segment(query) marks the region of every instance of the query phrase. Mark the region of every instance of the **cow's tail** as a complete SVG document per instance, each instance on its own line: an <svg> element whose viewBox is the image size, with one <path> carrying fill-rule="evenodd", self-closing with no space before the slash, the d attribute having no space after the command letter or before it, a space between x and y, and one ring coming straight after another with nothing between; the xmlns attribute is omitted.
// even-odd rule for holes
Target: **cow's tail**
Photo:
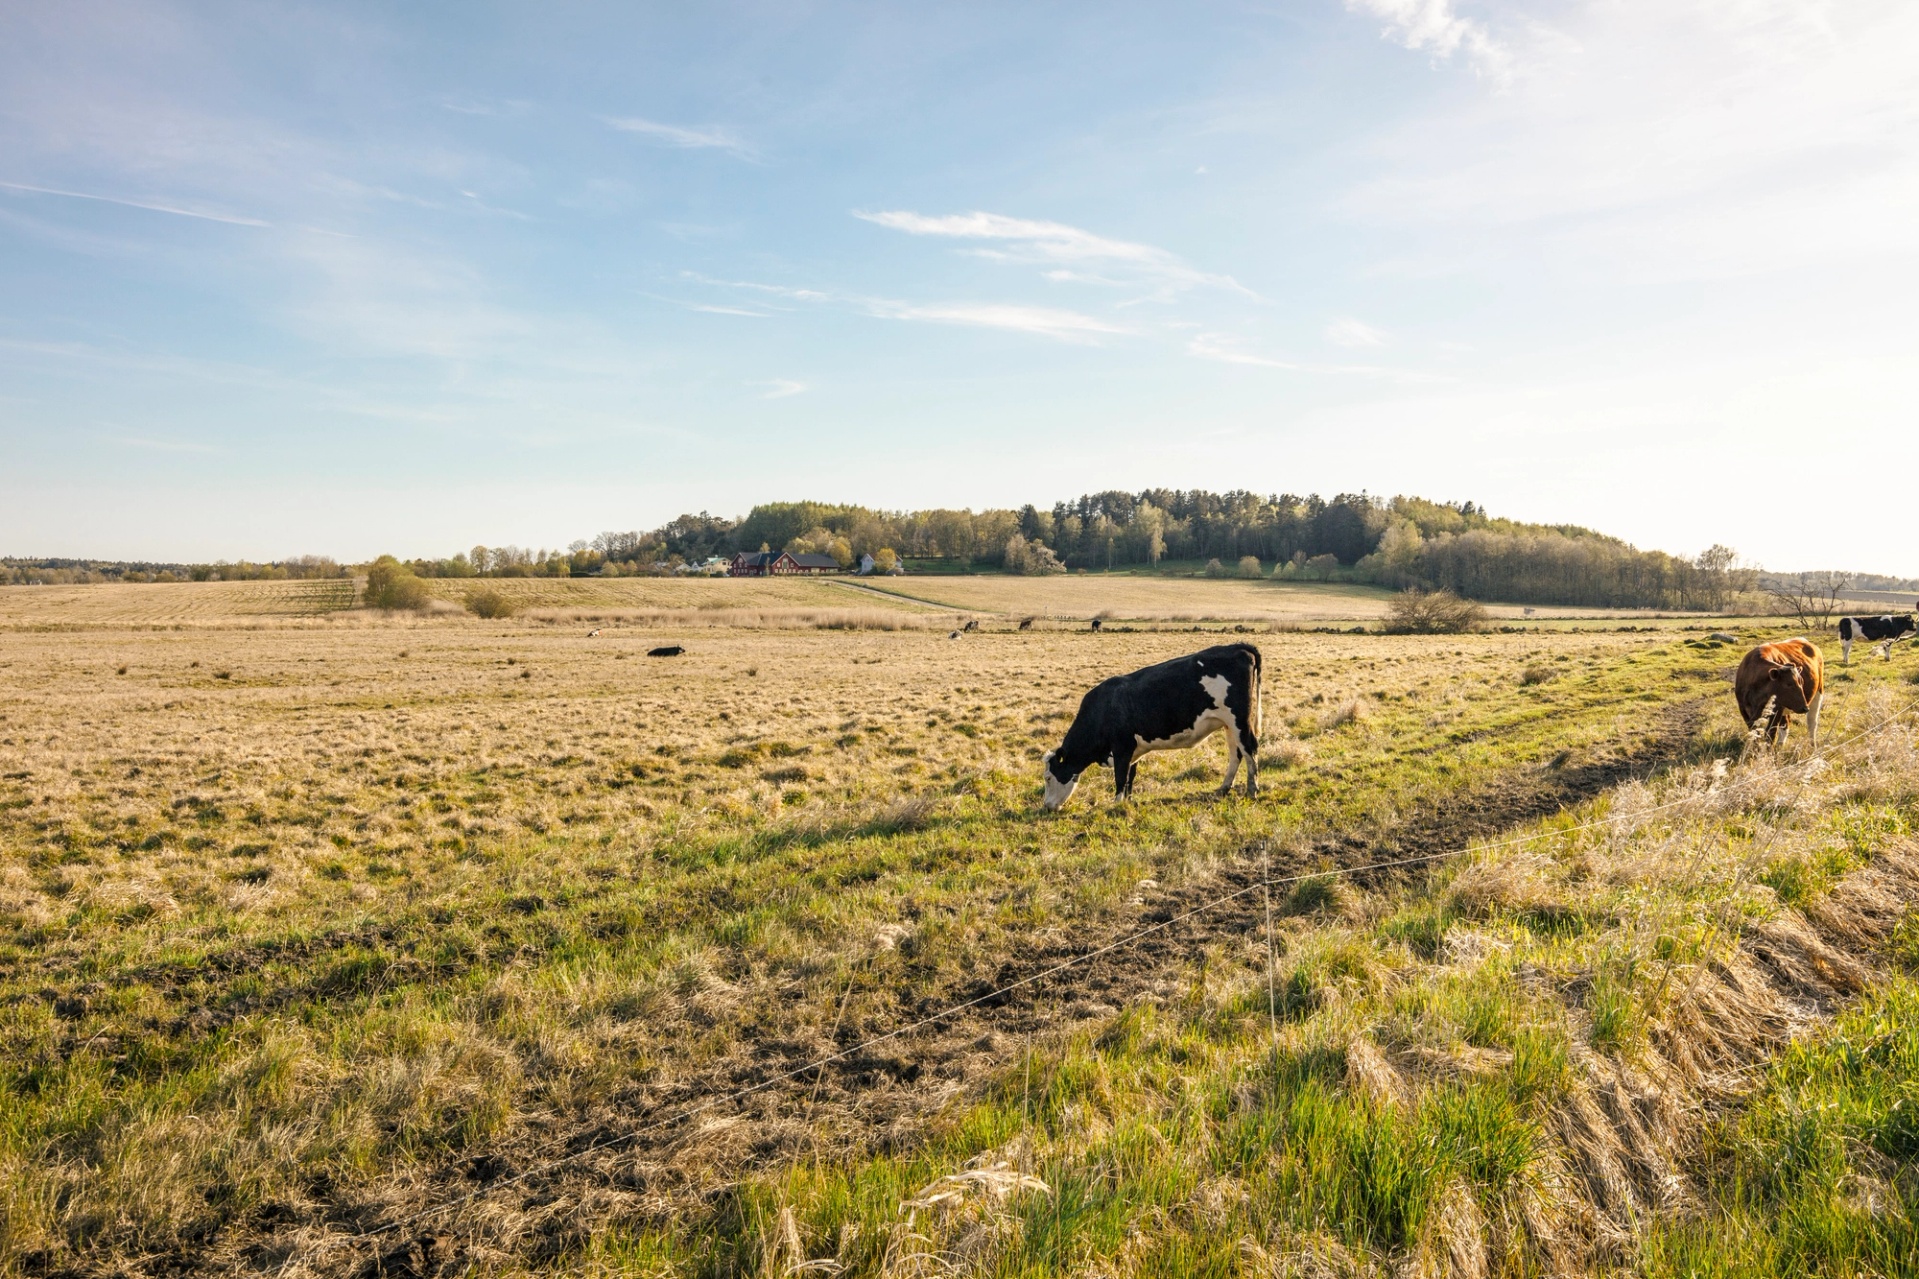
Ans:
<svg viewBox="0 0 1919 1279"><path fill-rule="evenodd" d="M1263 735L1262 662L1260 651L1255 645L1246 645L1252 659L1251 689L1250 693L1252 726L1255 736Z"/></svg>

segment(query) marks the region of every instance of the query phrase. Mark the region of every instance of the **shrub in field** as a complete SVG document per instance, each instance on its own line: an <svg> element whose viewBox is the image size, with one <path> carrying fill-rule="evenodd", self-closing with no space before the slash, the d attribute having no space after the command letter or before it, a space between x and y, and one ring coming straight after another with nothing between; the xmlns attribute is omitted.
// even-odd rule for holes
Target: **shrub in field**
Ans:
<svg viewBox="0 0 1919 1279"><path fill-rule="evenodd" d="M1257 556L1247 555L1240 558L1238 562L1238 576L1242 578L1258 579L1263 576L1262 565Z"/></svg>
<svg viewBox="0 0 1919 1279"><path fill-rule="evenodd" d="M475 591L466 597L465 606L469 612L482 619L496 619L510 617L517 611L517 606L509 597L494 589L488 588Z"/></svg>
<svg viewBox="0 0 1919 1279"><path fill-rule="evenodd" d="M1429 592L1410 588L1395 597L1389 608L1385 630L1394 634L1427 634L1460 633L1476 630L1485 620L1485 612L1480 605L1443 589Z"/></svg>
<svg viewBox="0 0 1919 1279"><path fill-rule="evenodd" d="M1227 572L1218 558L1210 558L1205 567L1205 575L1210 578L1221 578L1227 576Z"/></svg>
<svg viewBox="0 0 1919 1279"><path fill-rule="evenodd" d="M379 557L368 569L363 602L366 607L387 610L418 610L426 605L428 597L426 584L391 555Z"/></svg>

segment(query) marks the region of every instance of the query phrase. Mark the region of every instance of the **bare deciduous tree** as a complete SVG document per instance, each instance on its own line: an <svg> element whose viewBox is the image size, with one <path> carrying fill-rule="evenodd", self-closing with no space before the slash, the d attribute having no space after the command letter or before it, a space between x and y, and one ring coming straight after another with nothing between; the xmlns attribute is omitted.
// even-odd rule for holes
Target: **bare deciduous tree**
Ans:
<svg viewBox="0 0 1919 1279"><path fill-rule="evenodd" d="M1839 612L1839 599L1850 586L1850 577L1842 572L1820 571L1778 576L1769 580L1765 593L1782 614L1793 616L1808 630L1824 630L1832 626L1835 615Z"/></svg>

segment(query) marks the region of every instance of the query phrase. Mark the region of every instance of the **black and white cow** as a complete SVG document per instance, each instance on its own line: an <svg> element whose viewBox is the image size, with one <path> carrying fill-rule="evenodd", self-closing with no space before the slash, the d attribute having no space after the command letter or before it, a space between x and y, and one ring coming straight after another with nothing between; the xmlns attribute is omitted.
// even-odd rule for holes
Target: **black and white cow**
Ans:
<svg viewBox="0 0 1919 1279"><path fill-rule="evenodd" d="M1851 645L1856 641L1883 645L1880 654L1889 661L1891 646L1901 639L1912 638L1919 643L1919 620L1913 614L1872 617L1844 617L1839 620L1838 630L1842 651L1842 663L1848 665Z"/></svg>
<svg viewBox="0 0 1919 1279"><path fill-rule="evenodd" d="M1217 646L1105 680L1086 693L1060 747L1044 756L1045 808L1057 810L1074 791L1080 774L1096 763L1113 770L1116 797L1130 796L1140 757L1154 751L1188 748L1222 729L1228 736L1228 764L1220 794L1229 792L1243 758L1246 769L1246 795L1257 795L1257 737L1261 718L1259 650L1248 643Z"/></svg>

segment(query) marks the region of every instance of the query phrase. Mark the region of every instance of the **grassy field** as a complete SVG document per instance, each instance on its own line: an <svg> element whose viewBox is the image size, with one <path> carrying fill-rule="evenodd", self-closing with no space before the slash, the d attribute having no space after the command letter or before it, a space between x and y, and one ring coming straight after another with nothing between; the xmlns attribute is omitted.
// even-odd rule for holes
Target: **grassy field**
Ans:
<svg viewBox="0 0 1919 1279"><path fill-rule="evenodd" d="M1103 614L1117 619L1223 620L1295 623L1374 620L1384 617L1392 593L1380 588L1329 584L1299 584L1230 579L1182 579L1146 575L1090 574L1032 577L990 575L888 578L871 581L870 588L949 608L1010 615L1081 619Z"/></svg>
<svg viewBox="0 0 1919 1279"><path fill-rule="evenodd" d="M1171 577L1114 573L1032 578L994 575L881 578L539 578L437 579L428 584L433 597L448 609L459 609L474 591L504 595L528 620L735 629L947 629L967 617L1001 629L1030 616L1042 629L1083 624L1096 615L1122 623L1220 621L1284 627L1379 621L1384 617L1392 592L1367 586ZM369 619L355 610L354 586L346 580L124 584L22 587L0 591L0 631L53 627L258 627L324 620L343 625L362 625ZM1538 609L1535 621L1637 619L1647 615L1632 610ZM1523 607L1494 604L1487 610L1496 620L1522 620Z"/></svg>
<svg viewBox="0 0 1919 1279"><path fill-rule="evenodd" d="M1038 762L1096 679L1209 642L1186 632L1122 633L610 626L597 638L540 620L269 615L240 585L83 587L63 610L44 587L0 591L0 1133L0 1272L353 1274L383 1256L389 1273L912 1274L1570 1273L1601 1265L1660 1274L1753 1273L1817 1244L1830 1274L1898 1253L1913 1194L1896 1162L1912 1025L1900 964L1919 764L1897 725L1817 763L1737 761L1742 745L1724 676L1741 649L1674 632L1566 630L1433 638L1291 633L1258 636L1268 667L1261 798L1215 800L1220 748L1149 758L1133 802L1114 805L1097 770L1061 814L1038 812ZM1834 740L1888 716L1911 691L1902 664L1861 663L1835 680L1827 729ZM1796 1133L1744 1100L1754 1083L1815 1118L1813 1174L1754 1182ZM1153 937L872 1046L856 1047L1159 922ZM1518 834L1527 841L1392 875L1327 877L1332 869ZM542 608L690 608L683 596L540 600ZM171 617L79 593L183 592ZM834 589L822 583L637 583L642 587ZM1268 925L1259 879L1307 874L1277 891ZM1857 1082L1818 1066L1858 1058Z"/></svg>
<svg viewBox="0 0 1919 1279"><path fill-rule="evenodd" d="M353 608L354 584L346 580L270 582L115 584L0 588L0 629L106 626L242 626L262 620L322 616Z"/></svg>

